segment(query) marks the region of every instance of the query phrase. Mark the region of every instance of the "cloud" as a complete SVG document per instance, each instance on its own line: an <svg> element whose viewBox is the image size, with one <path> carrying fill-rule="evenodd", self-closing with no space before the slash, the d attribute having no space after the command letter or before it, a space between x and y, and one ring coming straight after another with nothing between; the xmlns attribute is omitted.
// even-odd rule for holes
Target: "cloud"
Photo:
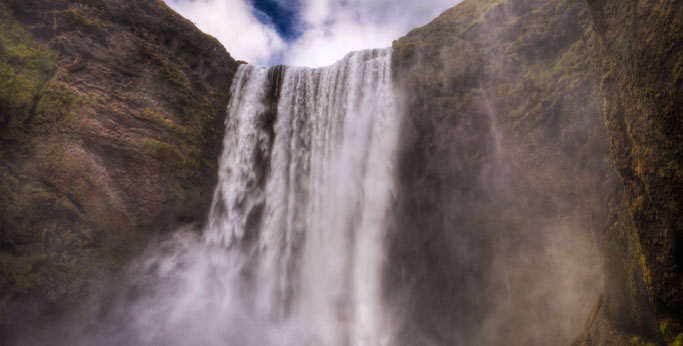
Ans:
<svg viewBox="0 0 683 346"><path fill-rule="evenodd" d="M244 0L166 0L167 4L176 11L196 24L199 29L217 38L235 58L258 64L268 64L274 56L278 55L286 48L286 44L274 28L263 23L257 19L251 6Z"/></svg>
<svg viewBox="0 0 683 346"><path fill-rule="evenodd" d="M346 53L356 50L387 47L396 39L404 35L413 28L424 25L448 8L456 5L461 0L289 0L166 0L168 4L182 15L197 23L200 29L218 38L233 56L255 64L269 65L283 63L290 65L317 67L329 65L342 58ZM278 13L277 8L293 9L296 13ZM283 17L291 18L296 21L283 23ZM280 36L285 31L297 34ZM270 16L270 20L264 20L264 15ZM272 6L262 6L268 2Z"/></svg>

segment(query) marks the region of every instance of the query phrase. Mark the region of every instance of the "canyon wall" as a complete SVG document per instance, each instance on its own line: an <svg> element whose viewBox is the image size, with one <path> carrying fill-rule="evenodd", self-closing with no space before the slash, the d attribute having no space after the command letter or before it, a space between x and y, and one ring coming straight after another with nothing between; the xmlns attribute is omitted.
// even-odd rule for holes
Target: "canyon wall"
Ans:
<svg viewBox="0 0 683 346"><path fill-rule="evenodd" d="M680 63L680 5L673 2L641 2L636 6L613 1L512 0L508 1L466 1L442 14L431 23L394 42L394 73L403 94L406 119L402 132L399 183L387 282L390 303L407 306L404 334L405 344L601 344L667 344L680 342L681 257L680 252Z"/></svg>
<svg viewBox="0 0 683 346"><path fill-rule="evenodd" d="M608 329L637 330L648 335L664 344L679 345L683 342L683 215L680 210L683 199L683 133L681 115L683 100L683 7L680 1L648 1L628 2L597 0L588 0L587 6L592 18L592 27L597 37L594 64L599 72L605 122L608 133L611 153L623 184L633 225L626 247L613 242L605 255L614 263L611 270L622 274L607 281L605 308L598 314L598 322L589 334L601 344L626 342L626 338L614 338ZM631 276L638 275L642 282L635 286L634 280L624 281L627 271Z"/></svg>
<svg viewBox="0 0 683 346"><path fill-rule="evenodd" d="M203 222L207 214L215 182L230 86L237 64L216 39L202 33L159 0L121 1L3 0L0 5L0 208L0 335L36 330L65 311L87 306L90 293L104 294L116 281L114 274L158 232L179 224Z"/></svg>

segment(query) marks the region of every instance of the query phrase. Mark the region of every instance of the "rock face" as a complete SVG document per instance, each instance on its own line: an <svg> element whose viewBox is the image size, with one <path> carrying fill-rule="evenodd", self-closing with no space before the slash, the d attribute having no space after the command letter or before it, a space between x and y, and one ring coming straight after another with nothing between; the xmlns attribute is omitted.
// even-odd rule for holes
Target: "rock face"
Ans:
<svg viewBox="0 0 683 346"><path fill-rule="evenodd" d="M681 342L680 150L681 6L671 2L626 5L613 1L543 0L467 0L394 43L394 72L405 97L406 123L403 128L399 180L387 278L391 304L408 306L401 338L405 345L436 344L625 344L667 344Z"/></svg>
<svg viewBox="0 0 683 346"><path fill-rule="evenodd" d="M610 148L616 167L623 182L634 229L629 245L632 249L630 257L618 256L622 251L612 251L612 256L620 259L621 267L637 271L642 278L642 285L628 285L621 277L607 284L605 307L587 337L595 344L625 344L629 339L620 334L630 330L639 330L639 336L645 335L664 344L681 345L683 341L683 216L681 208L683 197L683 131L681 118L683 107L683 8L680 1L628 2L605 0L588 0L587 5L591 15L595 32L599 38L595 52L597 56L595 64L601 76L601 88L604 98L604 114L609 135ZM609 331L615 328L620 332L616 337ZM632 309L629 314L624 314L628 308Z"/></svg>
<svg viewBox="0 0 683 346"><path fill-rule="evenodd" d="M29 325L37 327L52 314L86 305L88 292L106 290L108 273L116 271L157 232L181 224L202 222L208 209L216 179L217 158L220 153L229 88L237 65L217 40L202 33L159 0L129 1L5 0L0 3L0 222L0 312L3 335Z"/></svg>

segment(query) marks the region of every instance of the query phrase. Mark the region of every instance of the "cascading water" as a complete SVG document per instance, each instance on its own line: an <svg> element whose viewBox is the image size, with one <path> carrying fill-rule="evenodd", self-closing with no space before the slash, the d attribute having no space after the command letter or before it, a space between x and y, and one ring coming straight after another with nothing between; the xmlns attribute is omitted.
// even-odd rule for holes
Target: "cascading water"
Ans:
<svg viewBox="0 0 683 346"><path fill-rule="evenodd" d="M110 333L97 333L96 344L281 346L376 346L389 344L392 336L390 316L383 311L380 282L383 257L384 222L393 188L393 163L399 123L391 78L391 49L353 52L333 66L317 69L290 67L265 68L248 65L241 65L234 79L217 186L208 225L200 239L190 233L180 233L156 253L148 255L133 283L134 298L114 304Z"/></svg>
<svg viewBox="0 0 683 346"><path fill-rule="evenodd" d="M233 98L230 104L218 185L205 238L209 244L227 246L236 256L233 266L240 269L240 296L254 318L272 323L273 327L289 329L297 335L296 345L379 345L387 330L380 302L380 267L382 260L383 222L392 184L392 164L398 121L391 81L390 53L388 49L352 53L333 66L319 69L288 67L264 68L246 65L240 67L234 82Z"/></svg>

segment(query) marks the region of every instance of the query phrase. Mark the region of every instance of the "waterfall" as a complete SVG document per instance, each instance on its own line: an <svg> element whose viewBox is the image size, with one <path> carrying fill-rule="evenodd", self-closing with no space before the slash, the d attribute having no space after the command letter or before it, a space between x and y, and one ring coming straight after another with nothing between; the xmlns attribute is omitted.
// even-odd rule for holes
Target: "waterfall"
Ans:
<svg viewBox="0 0 683 346"><path fill-rule="evenodd" d="M98 330L92 338L81 339L81 344L280 346L380 346L392 344L391 318L382 305L381 273L384 256L385 220L392 193L399 114L396 109L391 76L391 49L353 52L334 65L317 69L281 66L268 68L242 64L234 78L216 190L207 225L199 237L196 232L178 232L135 266L137 272L123 298L108 308L109 318L104 324L110 331Z"/></svg>
<svg viewBox="0 0 683 346"><path fill-rule="evenodd" d="M383 223L393 183L393 163L398 124L390 69L391 51L386 49L351 53L333 66L316 69L293 67L265 68L243 64L236 74L227 118L224 151L221 159L218 182L205 239L208 244L225 247L234 254L233 266L240 269L239 295L254 318L272 323L275 327L289 329L298 340L282 341L296 345L382 345L388 317L383 315L380 293L380 272L383 259Z"/></svg>

